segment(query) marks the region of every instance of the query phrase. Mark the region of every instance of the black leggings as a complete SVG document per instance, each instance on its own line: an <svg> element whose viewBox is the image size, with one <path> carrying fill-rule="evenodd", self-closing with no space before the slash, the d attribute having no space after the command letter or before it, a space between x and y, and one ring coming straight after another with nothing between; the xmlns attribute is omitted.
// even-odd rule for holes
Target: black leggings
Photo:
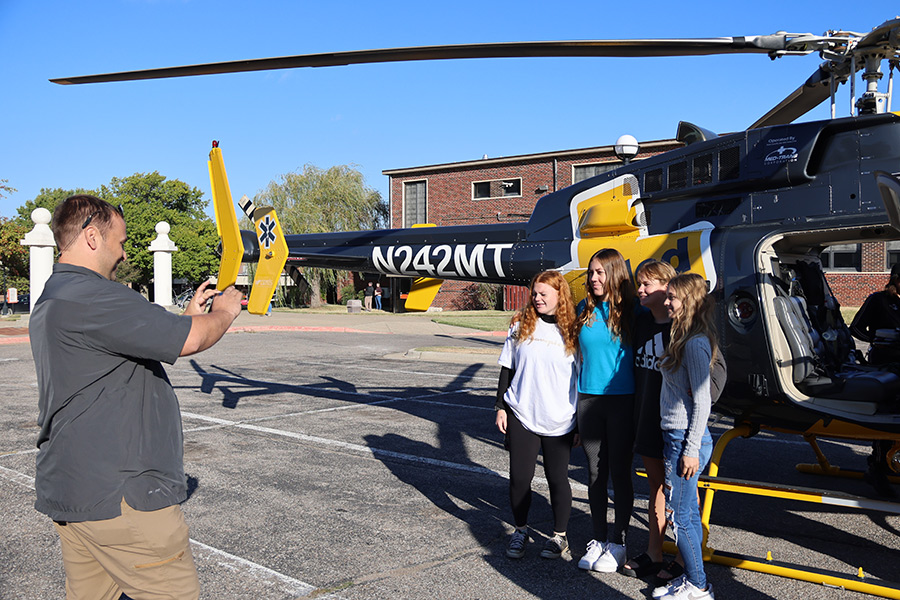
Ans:
<svg viewBox="0 0 900 600"><path fill-rule="evenodd" d="M568 467L574 435L574 431L560 436L542 436L526 430L511 410L507 409L507 433L509 445L510 467L510 499L514 520L516 527L523 527L527 525L532 493L531 486L535 471L538 451L542 449L545 475L549 486L551 508L554 514L554 532L565 532L571 511L572 501L572 492L568 477Z"/></svg>
<svg viewBox="0 0 900 600"><path fill-rule="evenodd" d="M601 542L608 541L618 544L624 544L626 531L629 525L634 503L634 493L632 475L633 443L634 439L634 394L620 395L579 395L577 409L577 420L581 443L586 455L589 469L589 485L588 492L593 528L593 539ZM613 534L608 538L607 511L608 502L607 481L611 477L615 498L614 505L615 517Z"/></svg>

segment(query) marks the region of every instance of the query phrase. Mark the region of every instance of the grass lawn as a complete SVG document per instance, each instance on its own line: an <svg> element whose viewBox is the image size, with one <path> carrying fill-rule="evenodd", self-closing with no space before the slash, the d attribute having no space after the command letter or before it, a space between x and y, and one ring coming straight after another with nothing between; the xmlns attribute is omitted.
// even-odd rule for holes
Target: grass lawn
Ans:
<svg viewBox="0 0 900 600"><path fill-rule="evenodd" d="M485 331L507 331L510 321L515 312L509 311L484 310L482 311L468 311L440 313L433 317L431 321L441 324L463 327Z"/></svg>

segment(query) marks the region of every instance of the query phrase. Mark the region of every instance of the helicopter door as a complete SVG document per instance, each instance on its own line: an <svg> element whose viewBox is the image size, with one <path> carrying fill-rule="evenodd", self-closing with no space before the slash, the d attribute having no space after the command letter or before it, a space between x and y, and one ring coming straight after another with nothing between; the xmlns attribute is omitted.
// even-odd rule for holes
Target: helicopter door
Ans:
<svg viewBox="0 0 900 600"><path fill-rule="evenodd" d="M875 171L875 179L891 224L894 228L900 230L900 181L892 175L882 171Z"/></svg>

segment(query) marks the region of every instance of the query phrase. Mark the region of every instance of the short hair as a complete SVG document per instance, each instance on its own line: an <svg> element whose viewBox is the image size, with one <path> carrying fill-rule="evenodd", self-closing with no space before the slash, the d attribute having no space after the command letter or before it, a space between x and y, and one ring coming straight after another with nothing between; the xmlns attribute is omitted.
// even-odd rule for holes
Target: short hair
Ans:
<svg viewBox="0 0 900 600"><path fill-rule="evenodd" d="M635 275L635 280L643 277L661 282L666 284L678 275L676 271L668 262L655 260L649 260L639 265Z"/></svg>
<svg viewBox="0 0 900 600"><path fill-rule="evenodd" d="M89 194L77 194L68 197L54 209L51 225L52 230L57 247L62 251L67 248L80 233L84 229L90 224L95 225L104 236L108 231L116 215L121 216L121 211L107 202Z"/></svg>

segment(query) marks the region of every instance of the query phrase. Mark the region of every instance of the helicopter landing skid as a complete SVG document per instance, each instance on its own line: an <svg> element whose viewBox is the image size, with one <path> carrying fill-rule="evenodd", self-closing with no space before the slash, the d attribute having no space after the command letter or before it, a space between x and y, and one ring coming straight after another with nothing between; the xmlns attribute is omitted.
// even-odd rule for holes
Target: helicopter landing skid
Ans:
<svg viewBox="0 0 900 600"><path fill-rule="evenodd" d="M808 442L816 455L817 464L800 463L796 465L796 469L801 473L858 479L864 479L866 474L865 471L843 469L837 466L831 465L828 459L818 445L816 436L812 435L804 435L804 440ZM900 484L900 476L888 475L887 480L893 484Z"/></svg>
<svg viewBox="0 0 900 600"><path fill-rule="evenodd" d="M900 514L900 503L881 501L837 492L717 477L724 448L736 437L748 437L752 431L745 424L727 431L717 442L710 461L708 476L700 476L699 487L706 490L700 518L703 526L703 556L705 561L732 567L766 573L887 598L900 599L900 584L870 577L859 566L855 575L773 560L771 552L767 552L766 558L752 557L710 548L708 544L709 527L713 501L716 491L723 491L795 500ZM663 550L672 553L677 552L676 544L666 541Z"/></svg>

